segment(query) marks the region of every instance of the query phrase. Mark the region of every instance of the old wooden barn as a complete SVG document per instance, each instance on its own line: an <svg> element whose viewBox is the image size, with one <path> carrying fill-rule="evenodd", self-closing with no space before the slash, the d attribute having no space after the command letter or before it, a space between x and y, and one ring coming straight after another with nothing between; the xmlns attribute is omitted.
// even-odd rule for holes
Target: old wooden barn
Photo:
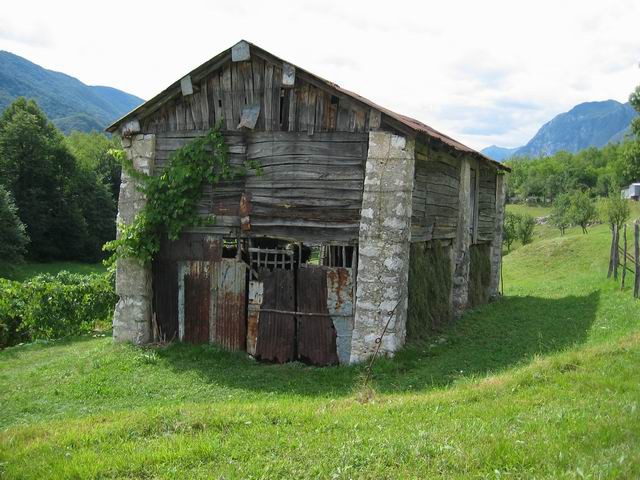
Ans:
<svg viewBox="0 0 640 480"><path fill-rule="evenodd" d="M408 335L417 337L498 293L504 202L504 172L509 169L418 121L393 112L283 60L244 40L182 77L164 91L109 127L109 131L121 135L125 148L135 167L154 176L162 172L170 153L222 121L232 161L258 160L264 172L206 189L200 208L203 215L216 215L216 225L189 229L177 242L166 242L151 266L130 259L118 261L116 288L119 298L114 317L114 340L144 344L159 339L214 343L231 350L244 350L261 360L279 362L298 360L319 365L360 362L371 354L387 321L391 317L380 351L390 354L402 346ZM119 221L129 223L145 202L131 178L123 174L119 203Z"/></svg>

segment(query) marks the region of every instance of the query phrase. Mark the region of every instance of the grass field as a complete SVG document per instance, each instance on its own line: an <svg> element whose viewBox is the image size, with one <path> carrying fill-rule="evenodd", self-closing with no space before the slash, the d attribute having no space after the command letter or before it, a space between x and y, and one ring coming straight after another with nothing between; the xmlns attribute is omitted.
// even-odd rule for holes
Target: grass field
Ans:
<svg viewBox="0 0 640 480"><path fill-rule="evenodd" d="M142 349L112 344L110 337L91 337L16 347L0 351L0 478L566 478L640 478L640 311L629 290L605 279L610 235L603 224L582 235L574 228L561 238L550 234L505 256L504 299L466 314L460 321L423 344L409 345L393 359L383 359L375 365L372 391L361 389L363 367L312 368L300 364L266 365L207 346L176 345L161 349Z"/></svg>
<svg viewBox="0 0 640 480"><path fill-rule="evenodd" d="M97 273L102 273L106 271L106 267L101 263L97 263L93 264L76 262L51 262L45 263L27 262L15 267L15 271L9 276L13 280L23 281L42 273L55 274L64 270L74 273L84 274Z"/></svg>

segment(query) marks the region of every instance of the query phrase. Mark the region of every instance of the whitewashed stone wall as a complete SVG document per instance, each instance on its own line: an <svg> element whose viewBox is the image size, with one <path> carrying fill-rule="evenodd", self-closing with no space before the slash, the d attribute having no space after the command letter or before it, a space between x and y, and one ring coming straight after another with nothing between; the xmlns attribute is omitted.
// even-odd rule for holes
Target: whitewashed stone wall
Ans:
<svg viewBox="0 0 640 480"><path fill-rule="evenodd" d="M471 227L472 217L470 197L471 192L470 189L471 167L469 159L462 157L461 162L459 197L459 214L457 235L454 244L453 254L454 258L452 290L452 312L455 318L461 316L467 307L468 302L470 261Z"/></svg>
<svg viewBox="0 0 640 480"><path fill-rule="evenodd" d="M116 294L120 297L114 312L113 327L113 339L117 342L131 342L135 344L142 344L149 343L152 339L151 317L152 313L152 295L151 266L132 259L118 259L116 266ZM155 156L155 135L145 134L140 134L121 139L128 158L132 160L135 169L151 175ZM146 202L146 198L136 187L135 181L123 170L121 180L118 210L118 223L130 224Z"/></svg>
<svg viewBox="0 0 640 480"><path fill-rule="evenodd" d="M504 221L506 185L506 175L497 175L496 182L496 212L494 236L491 245L491 272L490 297L495 298L499 295L500 289L500 285L502 254L503 226Z"/></svg>
<svg viewBox="0 0 640 480"><path fill-rule="evenodd" d="M414 141L386 132L369 132L369 143L364 185L359 238L359 255L357 281L356 303L350 362L355 363L365 360L375 351L376 345L375 341L381 334L390 315L394 312L380 349L381 354L392 354L404 344L406 333L411 214L411 198L413 187L415 163L414 150Z"/></svg>

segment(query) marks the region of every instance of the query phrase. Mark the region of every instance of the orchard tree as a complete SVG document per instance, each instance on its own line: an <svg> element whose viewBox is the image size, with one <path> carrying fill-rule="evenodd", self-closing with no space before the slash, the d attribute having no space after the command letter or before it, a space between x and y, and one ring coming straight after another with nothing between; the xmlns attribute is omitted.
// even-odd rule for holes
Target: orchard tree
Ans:
<svg viewBox="0 0 640 480"><path fill-rule="evenodd" d="M564 235L566 228L570 226L571 220L569 215L570 211L571 203L569 194L562 194L557 196L552 206L552 209L550 217L550 223L560 230L561 235Z"/></svg>
<svg viewBox="0 0 640 480"><path fill-rule="evenodd" d="M587 193L582 191L575 191L570 197L569 218L572 224L579 225L582 229L583 234L588 233L587 227L597 218L596 208L593 202Z"/></svg>
<svg viewBox="0 0 640 480"><path fill-rule="evenodd" d="M601 220L609 224L611 231L615 229L620 230L630 217L630 207L627 199L623 198L620 194L612 193L609 197L600 199L598 206L598 212Z"/></svg>

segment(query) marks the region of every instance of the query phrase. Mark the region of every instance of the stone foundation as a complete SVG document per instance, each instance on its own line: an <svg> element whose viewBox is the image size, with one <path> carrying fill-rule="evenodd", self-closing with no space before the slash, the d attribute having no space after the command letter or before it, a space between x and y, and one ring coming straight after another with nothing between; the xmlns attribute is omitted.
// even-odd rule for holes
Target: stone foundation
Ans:
<svg viewBox="0 0 640 480"><path fill-rule="evenodd" d="M149 343L152 339L151 317L152 313L152 294L151 267L132 258L118 260L116 266L116 294L120 297L114 312L113 325L113 339L117 342L131 342L135 344L142 344ZM118 209L118 224L131 224L136 215L146 204L146 197L137 189L135 180L123 171L122 173ZM147 174L151 174L155 156L155 136L138 134L122 140L125 151L136 169Z"/></svg>
<svg viewBox="0 0 640 480"><path fill-rule="evenodd" d="M415 163L414 156L414 141L387 132L369 132L369 145L366 166L359 238L359 252L356 303L350 362L354 363L363 361L373 354L377 345L375 341L381 334L390 316L392 317L380 348L381 354L392 354L404 344L406 333L407 303L411 219L411 198L413 187Z"/></svg>

